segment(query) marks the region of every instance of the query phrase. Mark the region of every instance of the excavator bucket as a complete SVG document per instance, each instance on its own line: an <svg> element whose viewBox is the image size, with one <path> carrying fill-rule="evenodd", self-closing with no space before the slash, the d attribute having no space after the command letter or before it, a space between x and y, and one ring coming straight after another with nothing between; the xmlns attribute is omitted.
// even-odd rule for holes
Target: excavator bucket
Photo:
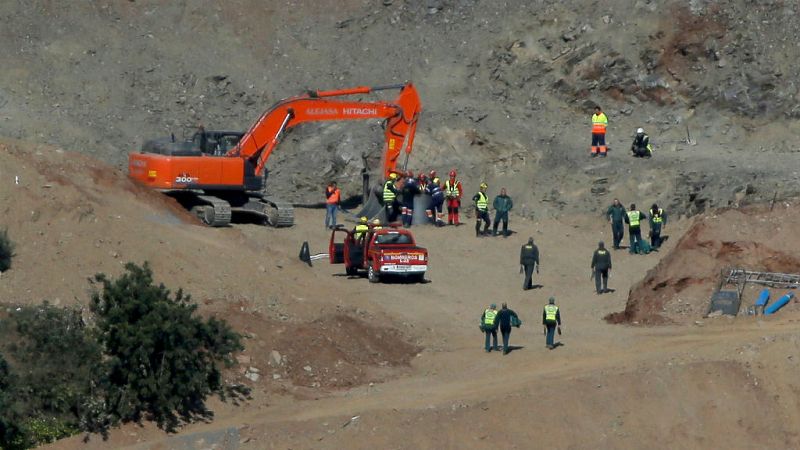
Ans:
<svg viewBox="0 0 800 450"><path fill-rule="evenodd" d="M362 208L355 216L356 219L364 216L371 220L377 218L384 222L386 218L384 208L376 193L371 190L367 201L363 204Z"/></svg>

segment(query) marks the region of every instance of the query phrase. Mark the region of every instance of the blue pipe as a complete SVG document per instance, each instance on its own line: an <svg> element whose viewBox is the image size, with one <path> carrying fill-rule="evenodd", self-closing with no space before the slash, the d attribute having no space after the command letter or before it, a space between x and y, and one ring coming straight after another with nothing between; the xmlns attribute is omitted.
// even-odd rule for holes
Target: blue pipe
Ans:
<svg viewBox="0 0 800 450"><path fill-rule="evenodd" d="M764 312L765 315L769 315L774 313L784 306L795 296L790 292L785 295L767 307Z"/></svg>
<svg viewBox="0 0 800 450"><path fill-rule="evenodd" d="M755 304L755 306L761 306L763 307L767 305L770 296L769 289L763 289L760 294Z"/></svg>

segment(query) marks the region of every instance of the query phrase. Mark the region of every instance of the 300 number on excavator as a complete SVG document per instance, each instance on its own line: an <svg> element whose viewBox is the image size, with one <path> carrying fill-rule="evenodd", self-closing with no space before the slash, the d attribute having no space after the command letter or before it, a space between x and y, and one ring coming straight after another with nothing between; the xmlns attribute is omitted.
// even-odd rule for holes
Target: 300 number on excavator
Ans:
<svg viewBox="0 0 800 450"><path fill-rule="evenodd" d="M355 88L329 91L310 91L304 94L282 100L262 114L247 132L223 131L208 131L202 128L188 140L176 143L174 137L147 141L140 152L129 154L129 176L137 182L172 196L186 208L192 211L208 226L224 226L229 224L233 213L253 214L263 219L265 224L280 227L291 226L294 222L293 208L291 204L265 196L266 162L286 131L301 123L325 121L384 119L385 140L382 173L384 178L396 169L398 158L404 151L407 159L412 150L418 119L421 112L421 102L413 83L399 85ZM347 101L333 98L362 94L367 94L390 89L400 91L394 101Z"/></svg>

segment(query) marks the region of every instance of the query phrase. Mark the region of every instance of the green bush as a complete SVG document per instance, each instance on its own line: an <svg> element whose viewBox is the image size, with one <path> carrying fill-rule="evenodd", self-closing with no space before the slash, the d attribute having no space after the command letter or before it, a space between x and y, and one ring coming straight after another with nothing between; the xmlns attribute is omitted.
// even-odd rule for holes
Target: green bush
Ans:
<svg viewBox="0 0 800 450"><path fill-rule="evenodd" d="M233 362L232 354L242 349L241 336L230 329L226 322L212 318L206 321L195 314L197 306L179 289L173 298L163 284L153 285L152 271L146 262L142 268L129 262L126 266L127 272L113 282L101 273L94 278L104 286L102 292L93 294L91 306L97 320L97 336L105 355L103 384L109 415L113 421L131 421L152 420L167 431L173 431L181 422L208 419L214 415L205 405L205 399L214 393L224 400L230 394L243 394L241 387L223 385L221 365L231 366Z"/></svg>
<svg viewBox="0 0 800 450"><path fill-rule="evenodd" d="M8 235L7 229L3 229L0 233L0 272L4 272L11 267L11 261L13 256L15 256L13 252L15 245L10 239Z"/></svg>

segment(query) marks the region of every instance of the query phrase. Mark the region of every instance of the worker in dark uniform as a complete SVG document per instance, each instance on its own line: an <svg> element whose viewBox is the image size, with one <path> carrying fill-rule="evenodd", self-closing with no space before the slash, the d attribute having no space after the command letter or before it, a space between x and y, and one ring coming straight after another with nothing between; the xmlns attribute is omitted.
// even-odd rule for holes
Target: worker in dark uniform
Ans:
<svg viewBox="0 0 800 450"><path fill-rule="evenodd" d="M506 355L510 352L509 347L509 342L512 326L519 326L521 322L520 322L517 313L508 308L506 303L502 303L501 309L497 314L496 319L495 319L502 336L503 346L503 354Z"/></svg>
<svg viewBox="0 0 800 450"><path fill-rule="evenodd" d="M555 298L550 296L548 305L545 305L543 312L543 318L544 332L546 336L546 347L551 350L555 347L554 342L554 336L557 328L559 334L561 334L561 318L559 309L555 304Z"/></svg>
<svg viewBox="0 0 800 450"><path fill-rule="evenodd" d="M662 229L665 229L667 221L667 216L665 212L654 203L649 211L650 213L649 221L650 229L651 247L654 249L658 249L662 243L661 236Z"/></svg>
<svg viewBox="0 0 800 450"><path fill-rule="evenodd" d="M398 191L395 185L398 178L398 174L394 172L390 172L388 180L384 184L382 197L385 210L387 224L396 221L398 212L398 203L397 201Z"/></svg>
<svg viewBox="0 0 800 450"><path fill-rule="evenodd" d="M538 247L534 244L534 240L531 236L527 243L522 246L520 255L521 273L524 271L525 277L523 283L523 290L528 290L532 288L532 277L534 269L539 273L539 254Z"/></svg>
<svg viewBox="0 0 800 450"><path fill-rule="evenodd" d="M493 202L493 206L495 210L495 216L493 224L493 235L498 236L498 227L501 221L503 225L503 235L506 239L509 235L508 228L509 212L513 207L513 202L510 196L507 195L506 188L501 188L500 194L496 196Z"/></svg>
<svg viewBox="0 0 800 450"><path fill-rule="evenodd" d="M438 177L433 177L427 186L426 191L431 197L431 202L429 207L426 211L428 219L437 226L441 227L445 225L443 218L443 212L444 194Z"/></svg>
<svg viewBox="0 0 800 450"><path fill-rule="evenodd" d="M413 171L409 170L404 180L402 190L402 199L401 214L403 226L407 228L411 226L413 221L413 216L414 200L415 196L419 194L419 184L414 175Z"/></svg>
<svg viewBox="0 0 800 450"><path fill-rule="evenodd" d="M598 295L609 291L608 288L608 282L609 272L612 266L610 252L604 248L604 242L599 241L597 250L594 252L591 263L591 267L595 281L596 292ZM601 285L601 277L602 279L602 288Z"/></svg>
<svg viewBox="0 0 800 450"><path fill-rule="evenodd" d="M641 236L641 222L646 220L647 216L636 209L636 205L632 203L629 210L626 212L625 221L629 226L629 234L630 244L629 253L634 254L641 253L642 251L640 245L642 237Z"/></svg>
<svg viewBox="0 0 800 450"><path fill-rule="evenodd" d="M488 207L488 197L486 193L488 186L485 182L481 182L479 192L474 195L472 199L475 205L476 213L476 227L475 225L476 236L479 237L487 235L490 222ZM481 221L485 222L483 232L481 232Z"/></svg>
<svg viewBox="0 0 800 450"><path fill-rule="evenodd" d="M496 304L492 303L484 312L481 318L481 328L485 334L485 351L490 353L492 349L499 350L497 338L497 315ZM490 346L490 338L492 338L493 345Z"/></svg>
<svg viewBox="0 0 800 450"><path fill-rule="evenodd" d="M608 209L606 213L607 218L612 227L613 243L613 248L616 250L620 248L620 245L624 236L624 226L626 211L624 207L616 197L611 205Z"/></svg>

